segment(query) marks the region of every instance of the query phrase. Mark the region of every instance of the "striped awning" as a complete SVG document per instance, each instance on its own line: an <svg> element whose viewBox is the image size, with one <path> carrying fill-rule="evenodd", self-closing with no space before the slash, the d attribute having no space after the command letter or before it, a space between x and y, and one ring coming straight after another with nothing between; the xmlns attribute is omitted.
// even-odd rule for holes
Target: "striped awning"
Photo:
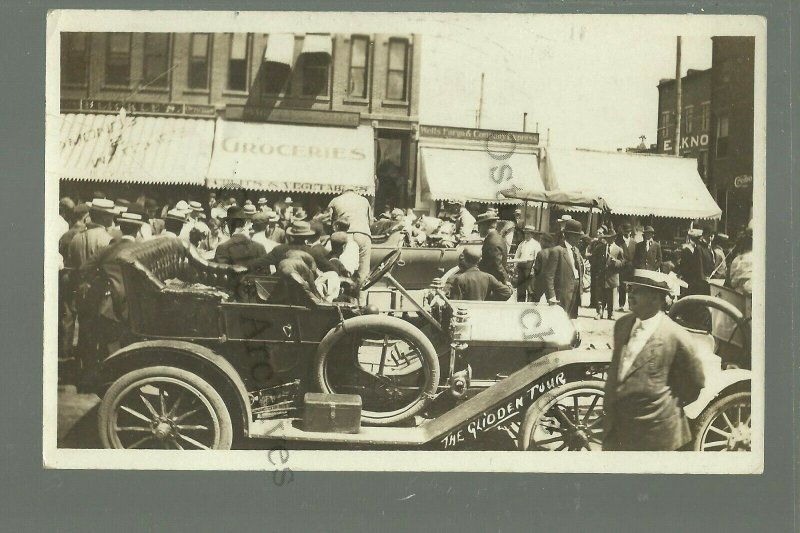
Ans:
<svg viewBox="0 0 800 533"><path fill-rule="evenodd" d="M192 119L163 117L98 114L59 114L59 159L50 171L63 179L90 180L132 183L160 183L204 185L211 157L214 133L214 121L207 119Z"/></svg>

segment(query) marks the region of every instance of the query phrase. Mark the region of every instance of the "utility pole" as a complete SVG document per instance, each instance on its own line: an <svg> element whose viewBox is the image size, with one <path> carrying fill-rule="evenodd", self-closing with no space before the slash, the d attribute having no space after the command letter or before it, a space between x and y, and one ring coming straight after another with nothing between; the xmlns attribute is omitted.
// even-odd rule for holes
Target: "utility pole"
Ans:
<svg viewBox="0 0 800 533"><path fill-rule="evenodd" d="M483 105L484 93L484 85L485 73L481 73L480 93L479 100L479 105L476 117L476 128L480 129L481 125Z"/></svg>
<svg viewBox="0 0 800 533"><path fill-rule="evenodd" d="M674 155L680 156L681 129L682 101L681 61L681 36L677 36L676 55L676 123L674 143Z"/></svg>
<svg viewBox="0 0 800 533"><path fill-rule="evenodd" d="M528 113L524 111L523 116L523 126L522 131L525 132L526 132L527 117Z"/></svg>

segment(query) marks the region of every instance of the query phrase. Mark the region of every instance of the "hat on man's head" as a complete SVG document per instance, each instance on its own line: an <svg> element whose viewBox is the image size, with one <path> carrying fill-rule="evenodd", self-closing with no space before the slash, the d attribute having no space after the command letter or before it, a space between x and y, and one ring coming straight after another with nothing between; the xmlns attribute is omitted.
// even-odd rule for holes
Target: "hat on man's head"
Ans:
<svg viewBox="0 0 800 533"><path fill-rule="evenodd" d="M649 233L654 234L655 232L655 231L653 227L648 225L649 226L645 226L643 230L643 234L647 234Z"/></svg>
<svg viewBox="0 0 800 533"><path fill-rule="evenodd" d="M620 226L620 231L623 233L627 233L632 232L632 229L630 224L628 223L622 223Z"/></svg>
<svg viewBox="0 0 800 533"><path fill-rule="evenodd" d="M237 206L233 206L228 209L226 215L226 219L231 220L235 219L246 220L248 217L246 213L244 208Z"/></svg>
<svg viewBox="0 0 800 533"><path fill-rule="evenodd" d="M299 207L294 212L292 216L293 221L294 220L304 220L307 218L307 214L303 208Z"/></svg>
<svg viewBox="0 0 800 533"><path fill-rule="evenodd" d="M635 269L631 278L626 283L626 285L633 285L645 287L666 292L670 292L670 288L668 282L668 278L666 274L660 272L643 269Z"/></svg>
<svg viewBox="0 0 800 533"><path fill-rule="evenodd" d="M113 201L105 198L101 198L97 199L94 199L91 204L91 211L98 212L104 212L112 215L117 214L115 209L115 205Z"/></svg>
<svg viewBox="0 0 800 533"><path fill-rule="evenodd" d="M293 202L291 197L286 197L284 201L284 203L288 204L292 204Z"/></svg>
<svg viewBox="0 0 800 533"><path fill-rule="evenodd" d="M294 219L291 224L286 230L287 235L294 236L311 236L315 235L310 223L306 221Z"/></svg>
<svg viewBox="0 0 800 533"><path fill-rule="evenodd" d="M186 215L183 211L176 209L172 209L167 212L165 219L175 220L183 222L187 221L186 220Z"/></svg>
<svg viewBox="0 0 800 533"><path fill-rule="evenodd" d="M613 228L614 227L610 228L606 228L606 229L603 235L603 238L612 238L616 236L617 234Z"/></svg>
<svg viewBox="0 0 800 533"><path fill-rule="evenodd" d="M243 211L247 218L249 218L253 216L253 215L257 213L257 210L255 206L251 203L247 204L243 207Z"/></svg>
<svg viewBox="0 0 800 533"><path fill-rule="evenodd" d="M280 216L277 212L273 211L268 211L267 213L268 221L273 223L278 221L280 220Z"/></svg>
<svg viewBox="0 0 800 533"><path fill-rule="evenodd" d="M203 208L200 202L194 201L189 201L188 204L192 211L199 212L203 211Z"/></svg>
<svg viewBox="0 0 800 533"><path fill-rule="evenodd" d="M520 215L522 214L522 210L518 208L514 210L514 215Z"/></svg>
<svg viewBox="0 0 800 533"><path fill-rule="evenodd" d="M535 226L531 225L526 225L525 227L524 225L523 232L526 233L534 233L537 231L536 230Z"/></svg>
<svg viewBox="0 0 800 533"><path fill-rule="evenodd" d="M559 222L563 222L565 221L572 220L572 219L571 215L567 214L562 214L558 219Z"/></svg>
<svg viewBox="0 0 800 533"><path fill-rule="evenodd" d="M565 224L563 229L563 233L566 233L583 235L583 228L581 222L575 220L569 219L565 220Z"/></svg>
<svg viewBox="0 0 800 533"><path fill-rule="evenodd" d="M476 222L479 224L499 220L499 218L495 212L489 211L479 214L476 218Z"/></svg>
<svg viewBox="0 0 800 533"><path fill-rule="evenodd" d="M123 213L118 217L117 221L119 224L138 225L140 226L145 224L146 222L141 214L133 211L128 211Z"/></svg>
<svg viewBox="0 0 800 533"><path fill-rule="evenodd" d="M268 203L266 198L265 197L261 197L260 199L259 197L257 204L260 205L264 205Z"/></svg>
<svg viewBox="0 0 800 533"><path fill-rule="evenodd" d="M269 214L266 212L261 211L263 212L258 212L252 215L252 219L251 219L254 224L266 224L269 220Z"/></svg>
<svg viewBox="0 0 800 533"><path fill-rule="evenodd" d="M185 213L191 210L190 206L189 205L186 201L182 200L181 200L176 203L176 204L174 208L176 210L181 211Z"/></svg>
<svg viewBox="0 0 800 533"><path fill-rule="evenodd" d="M244 203L245 206L249 205L253 205L253 203L250 199L246 199Z"/></svg>

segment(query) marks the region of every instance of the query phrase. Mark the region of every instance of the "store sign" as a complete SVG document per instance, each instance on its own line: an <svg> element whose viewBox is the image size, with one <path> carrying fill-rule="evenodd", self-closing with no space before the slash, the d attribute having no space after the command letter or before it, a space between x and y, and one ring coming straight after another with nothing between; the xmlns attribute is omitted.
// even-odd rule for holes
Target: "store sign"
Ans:
<svg viewBox="0 0 800 533"><path fill-rule="evenodd" d="M706 147L709 142L709 138L708 134L700 134L702 135L685 136L681 138L680 147L681 151L690 150L693 148ZM665 139L663 142L663 146L662 151L668 152L673 150L674 145L673 143L673 139Z"/></svg>
<svg viewBox="0 0 800 533"><path fill-rule="evenodd" d="M214 105L203 105L172 103L150 102L128 102L112 100L80 99L61 99L61 113L77 112L90 113L118 113L123 107L127 114L136 115L173 116L202 117L215 117L215 109Z"/></svg>
<svg viewBox="0 0 800 533"><path fill-rule="evenodd" d="M357 128L360 123L360 114L355 112L348 112L306 109L294 109L256 106L232 105L227 105L225 109L225 119L230 120L237 120L257 122L331 126Z"/></svg>
<svg viewBox="0 0 800 533"><path fill-rule="evenodd" d="M501 142L509 142L517 144L524 144L539 145L539 133L492 130L439 126L419 125L419 133L420 137L450 139Z"/></svg>
<svg viewBox="0 0 800 533"><path fill-rule="evenodd" d="M753 175L740 175L735 177L733 181L734 187L739 189L744 188L751 187L753 183Z"/></svg>

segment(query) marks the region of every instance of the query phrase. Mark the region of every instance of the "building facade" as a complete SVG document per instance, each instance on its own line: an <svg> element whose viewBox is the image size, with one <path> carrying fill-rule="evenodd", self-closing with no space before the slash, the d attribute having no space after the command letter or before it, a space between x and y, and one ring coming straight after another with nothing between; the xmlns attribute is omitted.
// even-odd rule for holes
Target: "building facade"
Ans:
<svg viewBox="0 0 800 533"><path fill-rule="evenodd" d="M711 142L711 69L703 70L689 69L686 76L681 79L682 107L679 155L696 159L698 171L704 182L708 184L709 151ZM674 154L675 130L677 124L676 111L676 84L674 79L662 79L659 83L658 123L656 149L657 153Z"/></svg>
<svg viewBox="0 0 800 533"><path fill-rule="evenodd" d="M364 34L160 33L61 33L61 113L117 113L123 106L127 113L154 116L174 116L310 126L371 127L374 134L376 202L402 206L412 205L415 197L416 133L418 122L421 47L420 35Z"/></svg>
<svg viewBox="0 0 800 533"><path fill-rule="evenodd" d="M711 182L718 203L723 210L722 227L730 234L735 234L746 226L752 217L753 185L754 107L754 65L755 37L712 37L712 80L711 84L712 144L710 163Z"/></svg>

